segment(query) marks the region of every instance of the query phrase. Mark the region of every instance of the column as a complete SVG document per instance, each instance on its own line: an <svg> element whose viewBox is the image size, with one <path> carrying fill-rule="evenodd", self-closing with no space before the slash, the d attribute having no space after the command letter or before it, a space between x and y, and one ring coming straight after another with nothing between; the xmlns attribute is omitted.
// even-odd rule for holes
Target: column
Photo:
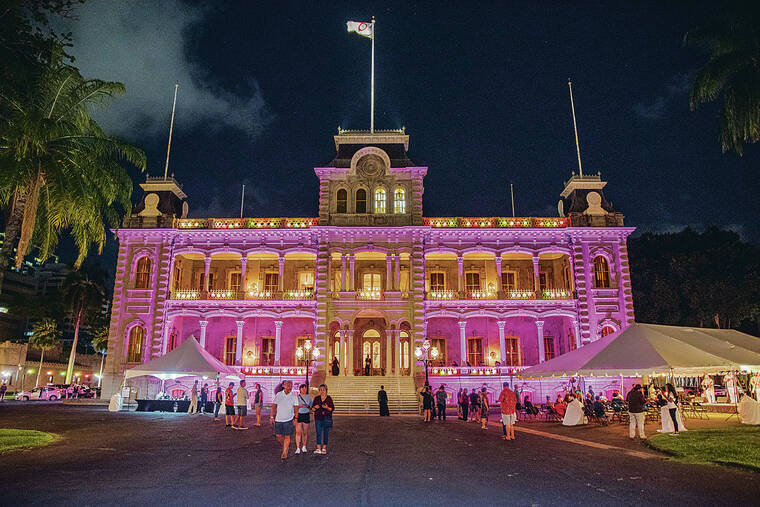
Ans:
<svg viewBox="0 0 760 507"><path fill-rule="evenodd" d="M341 329L339 332L340 336L339 357L339 364L344 376L346 376L347 365L345 343L346 345L346 330Z"/></svg>
<svg viewBox="0 0 760 507"><path fill-rule="evenodd" d="M576 348L580 348L582 346L582 342L580 334L580 328L578 320L577 319L573 321L574 335L575 342L576 344Z"/></svg>
<svg viewBox="0 0 760 507"><path fill-rule="evenodd" d="M241 358L242 360L243 338L243 330L244 320L236 320L237 328L236 344L235 359L235 364L239 365L242 364Z"/></svg>
<svg viewBox="0 0 760 507"><path fill-rule="evenodd" d="M353 357L354 353L353 350L354 349L353 344L354 330L348 330L348 363L347 368L349 376L354 376L354 370L353 363L354 365Z"/></svg>
<svg viewBox="0 0 760 507"><path fill-rule="evenodd" d="M350 275L349 282L349 286L348 291L355 291L355 256L352 252L349 257Z"/></svg>
<svg viewBox="0 0 760 507"><path fill-rule="evenodd" d="M345 254L341 254L341 291L345 291L347 290L346 279L346 256Z"/></svg>
<svg viewBox="0 0 760 507"><path fill-rule="evenodd" d="M540 293L540 284L539 261L539 256L536 252L533 255L534 281L534 290L536 294L536 298L541 298L542 296Z"/></svg>
<svg viewBox="0 0 760 507"><path fill-rule="evenodd" d="M499 334L500 356L500 362L502 366L506 366L506 352L505 331L505 327L506 321L497 321L497 323Z"/></svg>
<svg viewBox="0 0 760 507"><path fill-rule="evenodd" d="M208 320L201 320L199 321L200 329L200 338L199 342L201 347L205 349L206 341L206 329L208 324Z"/></svg>
<svg viewBox="0 0 760 507"><path fill-rule="evenodd" d="M210 256L206 256L204 260L205 265L204 266L204 281L203 290L207 292L209 291L209 276L210 270L211 258Z"/></svg>
<svg viewBox="0 0 760 507"><path fill-rule="evenodd" d="M241 257L241 276L240 289L243 293L243 299L247 288L246 278L247 264L247 254L243 254Z"/></svg>
<svg viewBox="0 0 760 507"><path fill-rule="evenodd" d="M393 332L392 330L386 330L386 362L385 375L390 377L392 370L392 343L391 345Z"/></svg>
<svg viewBox="0 0 760 507"><path fill-rule="evenodd" d="M281 346L281 332L283 321L278 320L274 321L275 327L275 352L274 350L275 357L274 359L275 365L280 366Z"/></svg>
<svg viewBox="0 0 760 507"><path fill-rule="evenodd" d="M464 366L466 365L467 357L466 328L466 321L461 319L458 323L460 330L460 365Z"/></svg>
<svg viewBox="0 0 760 507"><path fill-rule="evenodd" d="M499 254L495 258L495 264L497 276L496 290L500 293L504 292L503 291L502 282L502 258Z"/></svg>
<svg viewBox="0 0 760 507"><path fill-rule="evenodd" d="M396 253L394 256L395 267L394 284L394 290L399 291L401 290L400 285L400 254Z"/></svg>
<svg viewBox="0 0 760 507"><path fill-rule="evenodd" d="M283 255L281 254L278 259L279 274L278 279L278 291L281 292L284 290L284 269L285 259Z"/></svg>
<svg viewBox="0 0 760 507"><path fill-rule="evenodd" d="M165 355L167 351L169 337L171 332L171 320L168 316L165 321L164 334L163 338L162 351L162 355Z"/></svg>
<svg viewBox="0 0 760 507"><path fill-rule="evenodd" d="M461 255L457 257L458 271L458 281L457 290L461 293L464 289L464 279L463 264L464 260Z"/></svg>
<svg viewBox="0 0 760 507"><path fill-rule="evenodd" d="M538 353L539 363L545 362L545 354L544 335L543 331L544 321L542 320L536 320L535 324L537 328L538 344Z"/></svg>
<svg viewBox="0 0 760 507"><path fill-rule="evenodd" d="M392 264L392 256L386 252L386 291L393 291L391 272Z"/></svg>

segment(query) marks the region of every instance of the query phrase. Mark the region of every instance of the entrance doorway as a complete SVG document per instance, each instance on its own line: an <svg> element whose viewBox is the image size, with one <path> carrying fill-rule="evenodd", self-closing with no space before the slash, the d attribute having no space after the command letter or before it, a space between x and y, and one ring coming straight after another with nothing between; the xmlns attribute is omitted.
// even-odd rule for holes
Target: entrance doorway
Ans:
<svg viewBox="0 0 760 507"><path fill-rule="evenodd" d="M375 329L369 329L364 332L362 338L361 349L362 353L361 360L362 375L366 375L367 358L370 358L370 375L382 375L382 350L380 333Z"/></svg>

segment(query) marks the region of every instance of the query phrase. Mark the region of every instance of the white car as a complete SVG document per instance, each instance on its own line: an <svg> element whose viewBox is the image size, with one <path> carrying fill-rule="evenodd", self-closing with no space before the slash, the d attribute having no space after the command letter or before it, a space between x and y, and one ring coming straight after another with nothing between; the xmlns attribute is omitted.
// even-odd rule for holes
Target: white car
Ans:
<svg viewBox="0 0 760 507"><path fill-rule="evenodd" d="M16 393L15 398L17 400L22 400L26 401L33 400L42 400L55 401L61 399L61 392L58 388L45 386L46 387L39 387L35 388L30 391L24 391Z"/></svg>

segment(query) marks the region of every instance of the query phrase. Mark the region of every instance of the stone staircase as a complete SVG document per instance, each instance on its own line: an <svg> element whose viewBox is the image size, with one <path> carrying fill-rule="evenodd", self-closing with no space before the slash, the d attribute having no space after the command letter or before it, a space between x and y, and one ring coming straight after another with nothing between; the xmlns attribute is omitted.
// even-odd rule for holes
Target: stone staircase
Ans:
<svg viewBox="0 0 760 507"><path fill-rule="evenodd" d="M389 409L391 414L418 414L418 401L413 377L392 377L374 376L366 377L360 376L354 377L342 376L338 377L328 376L325 382L336 406L336 413L350 415L379 415L379 406L377 402L377 393L383 384L389 399Z"/></svg>

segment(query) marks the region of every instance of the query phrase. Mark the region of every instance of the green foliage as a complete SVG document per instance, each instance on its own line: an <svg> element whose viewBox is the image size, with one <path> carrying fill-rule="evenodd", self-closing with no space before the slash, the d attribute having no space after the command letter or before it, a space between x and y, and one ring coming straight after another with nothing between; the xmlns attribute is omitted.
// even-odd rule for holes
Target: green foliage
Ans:
<svg viewBox="0 0 760 507"><path fill-rule="evenodd" d="M105 301L105 291L104 287L105 273L98 267L89 266L71 272L64 281L62 288L62 297L64 301L74 318L81 312L82 316L81 323L93 321L99 313Z"/></svg>
<svg viewBox="0 0 760 507"><path fill-rule="evenodd" d="M43 432L35 430L26 430L18 429L4 428L0 430L0 453L24 448L23 449L42 446L52 443L59 437L55 434Z"/></svg>
<svg viewBox="0 0 760 507"><path fill-rule="evenodd" d="M637 321L663 324L728 328L737 327L744 321L753 320L757 322L760 317L760 247L742 242L736 233L712 228L702 233L688 229L676 234L645 234L629 241L629 249L634 300Z"/></svg>
<svg viewBox="0 0 760 507"><path fill-rule="evenodd" d="M109 326L107 324L96 327L93 331L92 339L91 344L94 350L98 353L105 355L107 351L108 345Z"/></svg>
<svg viewBox="0 0 760 507"><path fill-rule="evenodd" d="M29 341L31 345L44 351L53 348L59 343L61 336L61 332L58 328L56 323L53 319L47 318L39 321L33 326L31 335Z"/></svg>
<svg viewBox="0 0 760 507"><path fill-rule="evenodd" d="M724 18L711 25L690 30L684 37L684 45L704 47L710 52L709 58L698 74L691 91L690 102L692 110L704 103L720 99L721 105L719 138L723 151L733 150L741 156L744 143L753 143L760 139L760 3L755 0L735 0L730 2Z"/></svg>
<svg viewBox="0 0 760 507"><path fill-rule="evenodd" d="M653 436L650 440L650 445L656 449L669 451L675 453L679 460L691 463L723 464L748 466L760 471L760 427L732 427L727 428L700 430L693 430L681 433L676 437L665 434Z"/></svg>

